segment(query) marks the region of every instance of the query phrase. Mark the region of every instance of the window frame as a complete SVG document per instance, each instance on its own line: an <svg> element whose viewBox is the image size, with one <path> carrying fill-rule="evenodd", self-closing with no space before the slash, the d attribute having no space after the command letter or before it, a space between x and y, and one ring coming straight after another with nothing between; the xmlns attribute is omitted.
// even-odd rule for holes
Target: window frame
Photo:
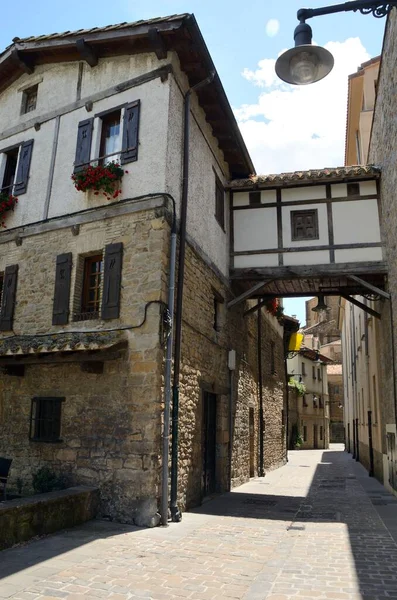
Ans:
<svg viewBox="0 0 397 600"><path fill-rule="evenodd" d="M83 261L82 288L81 293L80 316L86 316L87 319L92 319L99 318L101 306L102 292L104 269L104 254L99 252L84 257ZM97 307L92 310L89 309L91 301L89 299L89 293L91 289L95 290L96 294L95 305ZM91 273L89 269L91 265L96 262L101 264L99 272ZM92 275L96 275L96 284L94 288L90 288L89 280Z"/></svg>
<svg viewBox="0 0 397 600"><path fill-rule="evenodd" d="M312 379L315 380L316 380L316 370L315 366L312 366Z"/></svg>
<svg viewBox="0 0 397 600"><path fill-rule="evenodd" d="M216 220L224 232L226 231L225 228L225 190L223 185L220 179L214 170L215 180L215 216Z"/></svg>
<svg viewBox="0 0 397 600"><path fill-rule="evenodd" d="M306 209L304 210L293 210L290 212L291 232L291 241L295 242L306 241L319 240L319 226L318 209ZM303 236L298 236L296 219L300 217L309 216L309 215L313 216L313 224L314 236L308 236L306 230Z"/></svg>
<svg viewBox="0 0 397 600"><path fill-rule="evenodd" d="M5 191L10 194L13 194L14 188L16 184L16 179L18 171L18 166L20 158L22 143L5 148L6 149L1 150L1 154L5 156L4 166L2 170L1 177L1 181L0 190L1 192ZM14 152L16 152L15 170L13 175L12 182L5 186L5 180L7 173L7 167L10 155Z"/></svg>
<svg viewBox="0 0 397 600"><path fill-rule="evenodd" d="M103 165L113 161L120 163L120 159L122 151L123 123L123 108L126 104L122 107L118 107L105 111L101 114L96 116L100 119L101 123L99 135L98 164ZM117 114L119 118L119 129L118 138L120 149L117 153L106 154L104 147L106 144L106 139L104 136L105 129L104 128L109 126L108 120Z"/></svg>
<svg viewBox="0 0 397 600"><path fill-rule="evenodd" d="M29 440L33 442L46 443L62 443L61 434L62 404L65 400L65 397L52 397L36 396L31 399L30 425L29 434ZM52 427L55 422L55 427L52 433L46 435L40 431L40 421L43 429L50 423ZM42 411L44 414L51 404L53 412L52 418L47 416L41 417L36 415ZM55 406L56 411L53 410Z"/></svg>
<svg viewBox="0 0 397 600"><path fill-rule="evenodd" d="M39 83L36 83L22 91L22 92L21 115L28 114L36 110L37 106L38 92ZM29 98L29 95L33 92L35 92L35 99L34 108L27 110Z"/></svg>

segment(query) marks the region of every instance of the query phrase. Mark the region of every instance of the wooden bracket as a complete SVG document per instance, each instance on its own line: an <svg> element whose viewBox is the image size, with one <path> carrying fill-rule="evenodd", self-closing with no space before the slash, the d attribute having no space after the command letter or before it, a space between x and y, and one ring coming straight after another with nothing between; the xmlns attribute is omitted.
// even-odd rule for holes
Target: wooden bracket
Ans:
<svg viewBox="0 0 397 600"><path fill-rule="evenodd" d="M272 282L274 280L265 280L258 283L248 290L236 298L231 301L227 304L227 309L229 309L237 304L238 304L247 299L248 299L256 292Z"/></svg>
<svg viewBox="0 0 397 600"><path fill-rule="evenodd" d="M11 53L12 58L17 65L26 73L31 75L34 71L34 66L33 59L29 58L28 58L15 48L14 48Z"/></svg>
<svg viewBox="0 0 397 600"><path fill-rule="evenodd" d="M159 60L167 58L167 50L163 40L161 36L156 28L149 28L148 34L149 40L153 50Z"/></svg>
<svg viewBox="0 0 397 600"><path fill-rule="evenodd" d="M78 52L82 59L86 61L91 67L97 66L98 62L98 57L90 45L87 44L83 38L76 39L76 45Z"/></svg>
<svg viewBox="0 0 397 600"><path fill-rule="evenodd" d="M390 299L390 294L373 285L358 277L354 275L348 275L349 278L365 287L370 291L385 298L386 299Z"/></svg>

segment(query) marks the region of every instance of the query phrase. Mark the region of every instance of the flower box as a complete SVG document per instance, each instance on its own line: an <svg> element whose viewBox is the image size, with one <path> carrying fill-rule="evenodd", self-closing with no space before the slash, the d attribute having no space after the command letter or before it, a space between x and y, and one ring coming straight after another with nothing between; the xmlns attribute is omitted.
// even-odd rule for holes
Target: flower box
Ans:
<svg viewBox="0 0 397 600"><path fill-rule="evenodd" d="M104 165L89 165L77 173L73 173L71 177L74 183L76 190L84 192L92 190L95 195L103 194L109 200L116 199L121 193L121 180L125 172L117 162L111 162Z"/></svg>

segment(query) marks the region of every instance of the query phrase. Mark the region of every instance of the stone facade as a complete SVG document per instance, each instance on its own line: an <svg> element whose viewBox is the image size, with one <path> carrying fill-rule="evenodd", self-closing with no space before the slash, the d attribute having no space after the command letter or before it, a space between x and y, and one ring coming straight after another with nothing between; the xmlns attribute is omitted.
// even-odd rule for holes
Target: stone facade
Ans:
<svg viewBox="0 0 397 600"><path fill-rule="evenodd" d="M343 443L345 438L344 430L343 411L344 398L343 391L343 385L342 364L335 364L333 365L327 365L328 390L330 410L330 443Z"/></svg>

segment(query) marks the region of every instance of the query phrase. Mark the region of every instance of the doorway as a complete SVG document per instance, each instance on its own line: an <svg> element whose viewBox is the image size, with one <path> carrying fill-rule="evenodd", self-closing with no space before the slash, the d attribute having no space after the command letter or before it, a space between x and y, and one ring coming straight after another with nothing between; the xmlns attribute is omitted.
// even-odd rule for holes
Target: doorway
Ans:
<svg viewBox="0 0 397 600"><path fill-rule="evenodd" d="M315 424L313 426L313 447L314 449L318 449L318 426L319 425Z"/></svg>
<svg viewBox="0 0 397 600"><path fill-rule="evenodd" d="M203 497L208 496L216 491L216 435L217 397L214 393L204 392L203 395Z"/></svg>
<svg viewBox="0 0 397 600"><path fill-rule="evenodd" d="M249 408L249 439L250 461L250 477L255 477L255 437L254 414L254 408Z"/></svg>

